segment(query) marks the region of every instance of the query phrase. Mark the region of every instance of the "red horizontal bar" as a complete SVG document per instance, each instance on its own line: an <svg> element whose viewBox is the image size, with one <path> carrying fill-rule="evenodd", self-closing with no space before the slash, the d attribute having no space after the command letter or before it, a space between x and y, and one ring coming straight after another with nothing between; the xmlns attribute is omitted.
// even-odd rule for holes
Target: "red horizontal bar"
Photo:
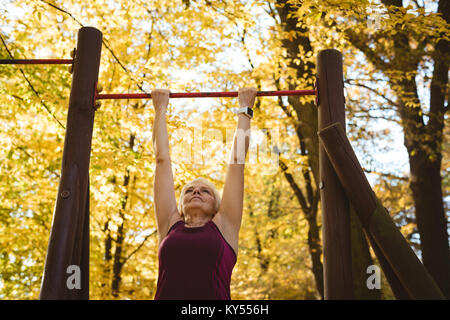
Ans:
<svg viewBox="0 0 450 320"><path fill-rule="evenodd" d="M220 97L238 97L238 92L234 92L198 92L176 93L170 93L169 98L197 98ZM284 91L261 91L257 92L257 96L291 96L296 95L300 96L309 95L316 95L317 91L315 90L286 90ZM95 99L151 99L151 95L144 93L138 93L134 94L97 94Z"/></svg>
<svg viewBox="0 0 450 320"><path fill-rule="evenodd" d="M0 64L71 64L73 63L73 59L0 59Z"/></svg>

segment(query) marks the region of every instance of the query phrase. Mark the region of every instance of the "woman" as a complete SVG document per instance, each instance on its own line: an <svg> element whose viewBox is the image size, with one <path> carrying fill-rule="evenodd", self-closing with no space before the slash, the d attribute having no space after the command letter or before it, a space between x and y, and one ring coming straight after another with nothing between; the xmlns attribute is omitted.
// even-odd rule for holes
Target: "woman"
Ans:
<svg viewBox="0 0 450 320"><path fill-rule="evenodd" d="M250 135L250 121L257 90L253 88L241 88L238 95L239 105L237 129L235 135L223 192L221 200L215 186L206 179L198 178L183 187L178 208L176 202L169 150L169 143L165 117L170 91L161 89L155 90L151 93L155 114L152 139L155 152L156 164L154 187L154 195L159 244L159 273L155 299L185 300L190 299L214 299L229 300L231 274L237 258L239 231L242 219L245 158L248 150Z"/></svg>

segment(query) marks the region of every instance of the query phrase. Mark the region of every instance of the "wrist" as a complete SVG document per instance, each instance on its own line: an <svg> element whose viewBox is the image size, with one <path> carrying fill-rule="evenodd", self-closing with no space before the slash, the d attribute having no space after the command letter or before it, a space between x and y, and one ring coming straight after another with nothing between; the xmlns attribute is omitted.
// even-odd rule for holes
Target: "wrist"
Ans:
<svg viewBox="0 0 450 320"><path fill-rule="evenodd" d="M250 119L253 117L253 109L249 107L243 107L241 106L240 108L236 110L236 114L245 116L246 117Z"/></svg>
<svg viewBox="0 0 450 320"><path fill-rule="evenodd" d="M241 113L242 114L238 114L238 119L242 119L240 118L245 119L251 120L253 119L245 114Z"/></svg>

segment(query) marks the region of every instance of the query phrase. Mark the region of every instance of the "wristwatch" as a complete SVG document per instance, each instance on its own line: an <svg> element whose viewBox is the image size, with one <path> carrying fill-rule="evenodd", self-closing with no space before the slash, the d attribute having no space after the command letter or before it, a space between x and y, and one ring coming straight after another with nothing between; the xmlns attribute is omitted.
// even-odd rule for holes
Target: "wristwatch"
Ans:
<svg viewBox="0 0 450 320"><path fill-rule="evenodd" d="M250 119L252 119L253 116L253 112L252 108L246 107L242 107L238 109L237 108L236 114L244 114L246 116Z"/></svg>

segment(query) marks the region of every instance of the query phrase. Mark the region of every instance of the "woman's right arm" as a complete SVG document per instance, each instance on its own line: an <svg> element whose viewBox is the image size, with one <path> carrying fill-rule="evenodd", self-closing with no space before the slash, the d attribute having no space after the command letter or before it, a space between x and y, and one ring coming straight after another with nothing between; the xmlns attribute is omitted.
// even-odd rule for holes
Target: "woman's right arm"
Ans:
<svg viewBox="0 0 450 320"><path fill-rule="evenodd" d="M155 155L156 165L154 183L154 200L159 240L161 241L167 234L170 227L176 220L180 220L181 218L178 212L175 195L172 169L169 148L169 144L166 121L166 112L169 100L170 90L158 89L151 92L152 99L155 110L155 114L153 127L152 138Z"/></svg>

